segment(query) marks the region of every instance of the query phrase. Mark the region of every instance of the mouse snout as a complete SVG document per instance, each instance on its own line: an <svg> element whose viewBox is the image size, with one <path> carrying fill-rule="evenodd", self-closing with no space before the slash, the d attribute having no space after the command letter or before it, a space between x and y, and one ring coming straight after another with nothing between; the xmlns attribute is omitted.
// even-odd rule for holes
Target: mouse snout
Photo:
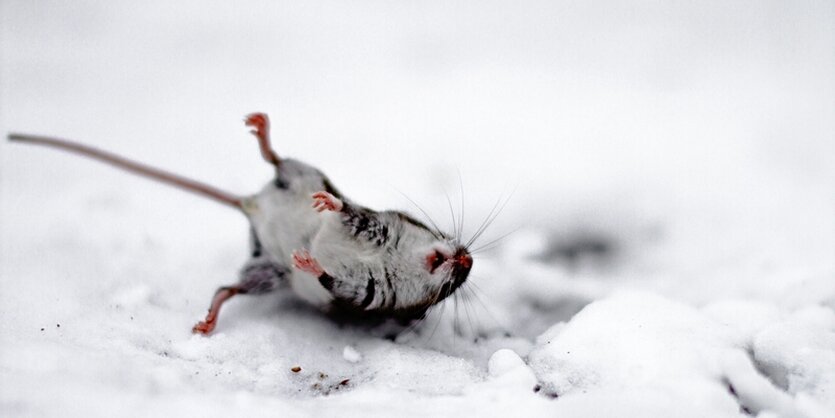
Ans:
<svg viewBox="0 0 835 418"><path fill-rule="evenodd" d="M473 258L466 249L462 247L457 250L452 258L453 262L453 272L452 277L455 281L459 285L465 281L472 267L473 262Z"/></svg>
<svg viewBox="0 0 835 418"><path fill-rule="evenodd" d="M464 250L459 250L459 253L456 254L454 258L455 263L461 267L469 270L472 266L473 260L471 255Z"/></svg>

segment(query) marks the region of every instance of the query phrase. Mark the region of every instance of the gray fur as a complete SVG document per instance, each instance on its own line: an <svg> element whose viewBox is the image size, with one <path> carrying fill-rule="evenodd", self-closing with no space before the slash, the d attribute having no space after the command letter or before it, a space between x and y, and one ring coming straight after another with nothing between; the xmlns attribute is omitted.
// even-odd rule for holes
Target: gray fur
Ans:
<svg viewBox="0 0 835 418"><path fill-rule="evenodd" d="M276 263L269 258L264 256L251 258L241 270L240 274L239 291L243 294L261 294L268 293L281 287L287 284L286 278L290 273L290 269L285 266Z"/></svg>

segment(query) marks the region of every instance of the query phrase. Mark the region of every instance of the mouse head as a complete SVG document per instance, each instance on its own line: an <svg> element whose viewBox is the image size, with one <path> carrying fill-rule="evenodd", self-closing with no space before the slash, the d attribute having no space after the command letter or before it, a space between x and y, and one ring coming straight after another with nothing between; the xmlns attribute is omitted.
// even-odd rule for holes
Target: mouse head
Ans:
<svg viewBox="0 0 835 418"><path fill-rule="evenodd" d="M430 307L450 296L466 282L473 265L473 259L467 247L463 245L456 239L434 228L429 227L405 214L397 213L401 226L399 230L399 240L390 250L390 267L395 273L392 277L396 278L392 286L397 298L395 310L413 317L419 317Z"/></svg>

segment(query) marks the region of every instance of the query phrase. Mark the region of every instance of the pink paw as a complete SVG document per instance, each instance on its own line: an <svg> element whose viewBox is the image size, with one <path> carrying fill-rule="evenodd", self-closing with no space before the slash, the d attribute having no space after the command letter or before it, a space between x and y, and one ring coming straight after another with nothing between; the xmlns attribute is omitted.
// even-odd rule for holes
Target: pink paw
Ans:
<svg viewBox="0 0 835 418"><path fill-rule="evenodd" d="M253 113L246 116L245 122L246 126L249 126L255 128L250 131L257 137L263 139L268 137L269 131L269 120L267 115L263 113Z"/></svg>
<svg viewBox="0 0 835 418"><path fill-rule="evenodd" d="M342 211L343 207L343 202L331 194L323 191L316 193L312 195L314 202L312 206L315 209L319 212L327 210L338 212Z"/></svg>
<svg viewBox="0 0 835 418"><path fill-rule="evenodd" d="M312 257L308 251L303 249L304 250L298 250L293 253L293 265L298 269L318 277L325 273L320 264Z"/></svg>
<svg viewBox="0 0 835 418"><path fill-rule="evenodd" d="M193 333L207 335L215 328L216 322L201 321L193 327L192 331Z"/></svg>

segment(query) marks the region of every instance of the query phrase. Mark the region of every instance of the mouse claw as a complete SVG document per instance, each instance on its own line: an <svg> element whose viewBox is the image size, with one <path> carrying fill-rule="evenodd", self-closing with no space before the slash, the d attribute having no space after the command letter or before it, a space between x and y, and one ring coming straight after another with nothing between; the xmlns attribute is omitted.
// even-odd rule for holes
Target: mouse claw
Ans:
<svg viewBox="0 0 835 418"><path fill-rule="evenodd" d="M317 277L321 276L325 273L323 269L316 259L312 257L308 250L303 249L301 250L295 250L292 256L294 267Z"/></svg>
<svg viewBox="0 0 835 418"><path fill-rule="evenodd" d="M324 191L319 192L315 193L311 196L314 200L312 207L318 212L322 212L326 210L337 212L341 212L344 206L342 201L331 194Z"/></svg>

